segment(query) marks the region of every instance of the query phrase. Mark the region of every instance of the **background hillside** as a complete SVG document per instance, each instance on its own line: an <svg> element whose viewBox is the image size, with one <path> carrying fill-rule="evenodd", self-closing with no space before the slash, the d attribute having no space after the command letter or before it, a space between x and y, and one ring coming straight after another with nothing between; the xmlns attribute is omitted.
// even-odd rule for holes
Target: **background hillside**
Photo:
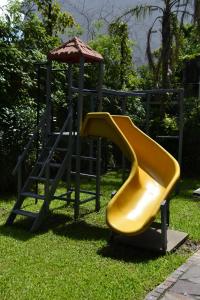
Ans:
<svg viewBox="0 0 200 300"><path fill-rule="evenodd" d="M137 5L146 4L150 4L149 1L139 0L101 0L103 1L95 0L91 1L89 0L67 1L61 0L60 2L63 8L71 12L75 18L85 30L85 31L82 37L85 41L89 40L93 22L99 19L105 19L105 24L109 21L122 14L126 10ZM130 38L134 40L135 42L134 60L137 65L140 65L146 62L145 52L146 50L146 39L147 31L151 25L156 13L155 13L150 16L143 19L137 20L133 18L129 20L130 26ZM153 47L157 48L159 44L159 38L156 34L153 43ZM151 5L154 4L158 4L158 1L151 1Z"/></svg>

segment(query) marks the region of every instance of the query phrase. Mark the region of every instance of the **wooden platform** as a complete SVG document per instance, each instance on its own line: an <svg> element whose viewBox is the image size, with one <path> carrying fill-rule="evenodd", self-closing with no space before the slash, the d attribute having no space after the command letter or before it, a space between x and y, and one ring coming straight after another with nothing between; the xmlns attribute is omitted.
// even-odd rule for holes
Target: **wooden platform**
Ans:
<svg viewBox="0 0 200 300"><path fill-rule="evenodd" d="M130 245L134 247L141 248L145 249L164 253L168 253L173 251L179 247L187 239L188 235L187 233L182 232L169 229L167 229L167 248L163 250L163 244L161 232L161 229L155 228L149 228L148 230L143 233L139 235L130 237L119 235L114 235L113 240L120 243L124 243Z"/></svg>

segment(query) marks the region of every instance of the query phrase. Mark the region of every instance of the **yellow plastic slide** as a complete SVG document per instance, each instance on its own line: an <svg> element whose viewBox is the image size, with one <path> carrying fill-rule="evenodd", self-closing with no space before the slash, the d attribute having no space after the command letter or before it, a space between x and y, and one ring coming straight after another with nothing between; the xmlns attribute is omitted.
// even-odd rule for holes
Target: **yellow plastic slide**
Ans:
<svg viewBox="0 0 200 300"><path fill-rule="evenodd" d="M80 133L84 136L98 136L107 138L114 142L131 162L132 164L130 173L127 179L109 203L107 207L106 219L109 226L115 231L125 235L136 235L146 230L155 218L160 208L161 204L167 197L180 175L180 169L177 161L163 148L157 143L135 126L129 117L125 116L112 115L103 112L101 113L91 113L87 114Z"/></svg>

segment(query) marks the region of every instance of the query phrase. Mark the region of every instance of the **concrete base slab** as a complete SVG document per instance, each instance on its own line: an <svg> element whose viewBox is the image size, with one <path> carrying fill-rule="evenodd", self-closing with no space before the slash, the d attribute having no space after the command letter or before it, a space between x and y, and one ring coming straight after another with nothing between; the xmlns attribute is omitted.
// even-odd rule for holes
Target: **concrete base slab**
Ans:
<svg viewBox="0 0 200 300"><path fill-rule="evenodd" d="M193 191L193 196L199 198L200 196L200 188L197 189Z"/></svg>
<svg viewBox="0 0 200 300"><path fill-rule="evenodd" d="M168 253L173 251L179 247L180 245L184 243L188 236L188 234L183 232L167 229L167 248L163 250L163 244L161 232L161 229L155 228L150 228L141 234L136 236L130 236L132 237L119 235L118 234L114 235L113 240L120 243L124 243L130 245L134 247L146 249L155 251L160 252Z"/></svg>

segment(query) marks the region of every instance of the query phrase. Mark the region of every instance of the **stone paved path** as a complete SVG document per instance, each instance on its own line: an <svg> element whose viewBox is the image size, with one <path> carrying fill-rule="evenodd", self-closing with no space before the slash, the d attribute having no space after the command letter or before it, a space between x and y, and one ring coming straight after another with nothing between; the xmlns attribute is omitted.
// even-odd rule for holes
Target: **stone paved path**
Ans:
<svg viewBox="0 0 200 300"><path fill-rule="evenodd" d="M200 300L200 250L198 250L192 257L188 259L189 260L168 277L165 281L146 296L145 300L196 300L196 299Z"/></svg>

